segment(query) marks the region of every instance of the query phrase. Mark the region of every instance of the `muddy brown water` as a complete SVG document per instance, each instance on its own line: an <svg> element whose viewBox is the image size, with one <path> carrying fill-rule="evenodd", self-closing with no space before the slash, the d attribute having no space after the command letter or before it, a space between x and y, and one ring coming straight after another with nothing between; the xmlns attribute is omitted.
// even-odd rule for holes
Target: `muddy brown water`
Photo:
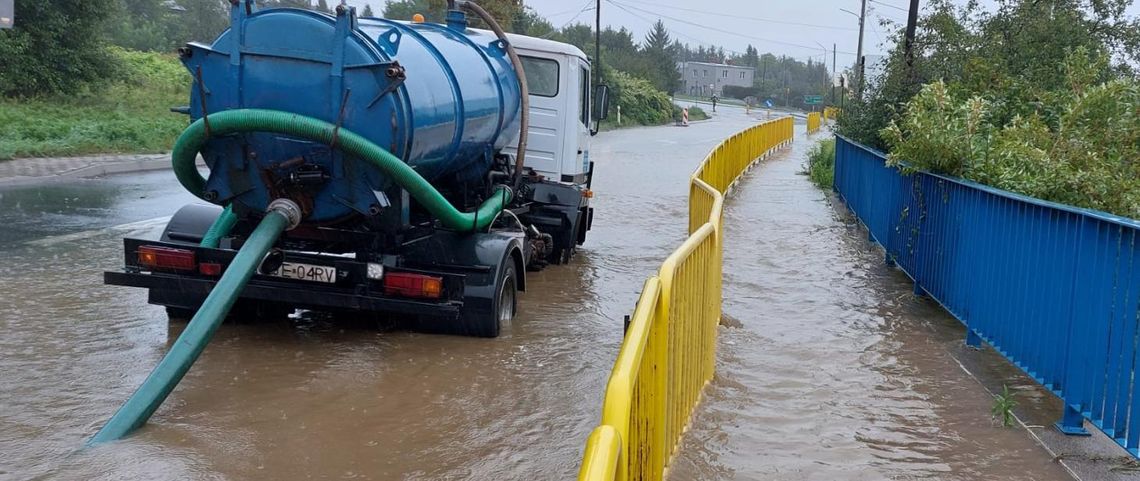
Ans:
<svg viewBox="0 0 1140 481"><path fill-rule="evenodd" d="M630 312L644 280L684 237L688 174L718 140L756 121L726 107L716 120L687 127L642 128L605 133L595 139L597 217L588 242L571 265L533 273L515 322L496 340L377 331L310 314L255 324L225 324L188 375L147 426L126 440L82 450L82 446L144 379L177 333L141 291L101 285L101 271L119 266L121 235L156 236L165 217L189 199L166 172L0 191L0 305L0 479L372 479L376 480L495 479L568 479L575 476L586 436L598 420L604 384L621 339L622 316ZM717 374L672 471L670 479L1064 479L1022 432L989 428L987 397L940 352L949 325L935 307L909 301L909 288L884 267L837 210L795 173L805 142L754 170L727 207L726 302Z"/></svg>
<svg viewBox="0 0 1140 481"><path fill-rule="evenodd" d="M965 329L935 303L914 296L906 275L883 264L883 253L866 241L866 232L832 195L815 188L800 172L809 144L799 129L794 147L754 168L726 203L724 322L718 340L718 372L694 418L669 479L784 480L870 480L893 479L982 480L1063 480L1072 479L1024 430L995 427L991 420L992 398L959 365L952 353L959 352Z"/></svg>

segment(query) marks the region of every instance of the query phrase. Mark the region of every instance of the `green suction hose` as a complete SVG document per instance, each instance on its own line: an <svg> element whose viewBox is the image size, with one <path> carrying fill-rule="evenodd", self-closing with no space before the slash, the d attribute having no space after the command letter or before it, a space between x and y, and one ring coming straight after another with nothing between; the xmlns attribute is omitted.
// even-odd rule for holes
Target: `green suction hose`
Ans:
<svg viewBox="0 0 1140 481"><path fill-rule="evenodd" d="M283 232L292 224L300 221L299 208L294 208L295 218L291 219L290 213L272 208L249 237L169 351L143 383L106 424L87 444L95 444L120 439L144 424L174 389L203 351L212 336L226 316L263 259Z"/></svg>
<svg viewBox="0 0 1140 481"><path fill-rule="evenodd" d="M446 227L454 230L467 232L486 228L510 201L511 191L502 185L499 192L482 203L475 212L460 212L445 199L439 191L402 160L358 134L318 119L281 111L254 109L236 109L214 113L195 122L180 135L173 149L173 169L180 183L191 193L204 198L206 181L198 172L195 162L197 155L210 136L249 132L271 132L332 145L335 137L335 147L350 156L361 159L380 168L422 205Z"/></svg>
<svg viewBox="0 0 1140 481"><path fill-rule="evenodd" d="M209 136L246 132L270 132L332 144L345 153L376 165L449 228L463 232L484 229L501 212L510 198L510 190L504 186L473 213L459 212L429 183L397 157L356 134L320 120L284 112L264 110L231 110L213 114L192 124L179 138L173 150L173 167L179 182L193 194L204 198L206 180L197 172L196 157ZM168 353L138 389L88 444L120 439L144 424L170 394L204 350L206 345L237 299L261 262L285 229L296 226L301 220L301 210L291 200L279 199L270 204L269 211L249 237ZM227 235L238 219L228 205L204 236L200 244L204 247L217 247L220 239Z"/></svg>
<svg viewBox="0 0 1140 481"><path fill-rule="evenodd" d="M239 218L232 212L232 206L227 205L219 216L210 227L204 235L200 243L201 247L217 248L222 238L229 234L229 233L237 222Z"/></svg>

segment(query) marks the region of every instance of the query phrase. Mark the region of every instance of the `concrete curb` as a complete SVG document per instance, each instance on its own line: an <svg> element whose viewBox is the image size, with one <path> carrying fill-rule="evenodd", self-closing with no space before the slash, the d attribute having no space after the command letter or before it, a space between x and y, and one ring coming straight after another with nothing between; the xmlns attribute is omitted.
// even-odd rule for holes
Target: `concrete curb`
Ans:
<svg viewBox="0 0 1140 481"><path fill-rule="evenodd" d="M11 186L40 184L70 180L92 178L130 173L171 169L171 160L165 158L125 160L118 162L110 162L98 163L63 172L43 175L24 176L20 175L0 178L0 186ZM206 167L203 159L199 157L197 163L198 167Z"/></svg>

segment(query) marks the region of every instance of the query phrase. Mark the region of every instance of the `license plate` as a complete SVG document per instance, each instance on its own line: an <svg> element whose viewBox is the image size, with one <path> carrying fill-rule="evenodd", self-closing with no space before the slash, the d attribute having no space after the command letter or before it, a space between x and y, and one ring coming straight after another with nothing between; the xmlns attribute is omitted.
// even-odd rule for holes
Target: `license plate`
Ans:
<svg viewBox="0 0 1140 481"><path fill-rule="evenodd" d="M335 283L337 276L335 267L288 262L284 262L278 270L272 273L273 276L284 278L327 283Z"/></svg>

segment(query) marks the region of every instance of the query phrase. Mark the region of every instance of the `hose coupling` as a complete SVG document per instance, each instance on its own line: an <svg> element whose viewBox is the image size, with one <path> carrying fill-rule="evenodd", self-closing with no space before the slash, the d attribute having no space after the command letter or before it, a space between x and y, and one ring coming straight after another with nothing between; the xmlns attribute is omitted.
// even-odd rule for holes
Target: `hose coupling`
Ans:
<svg viewBox="0 0 1140 481"><path fill-rule="evenodd" d="M504 184L500 184L496 186L497 190L505 191L505 197L507 199L514 199L514 190L511 186ZM505 202L503 208L507 208ZM496 191L496 195L504 195L504 194L498 194Z"/></svg>
<svg viewBox="0 0 1140 481"><path fill-rule="evenodd" d="M286 217L288 224L286 230L291 230L299 225L303 217L302 210L300 206L292 200L285 198L279 198L270 202L267 208L267 212L276 212Z"/></svg>

